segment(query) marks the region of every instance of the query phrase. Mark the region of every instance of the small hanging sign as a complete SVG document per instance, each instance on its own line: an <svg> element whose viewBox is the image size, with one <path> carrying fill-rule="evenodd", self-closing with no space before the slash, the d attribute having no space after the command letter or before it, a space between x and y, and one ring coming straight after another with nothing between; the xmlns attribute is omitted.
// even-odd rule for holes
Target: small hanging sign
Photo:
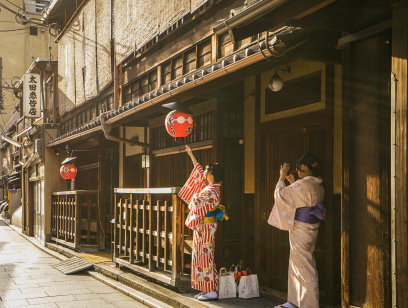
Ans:
<svg viewBox="0 0 408 308"><path fill-rule="evenodd" d="M28 74L24 74L23 92L24 116L31 118L39 118L41 115L41 86L40 75L38 74L26 73Z"/></svg>

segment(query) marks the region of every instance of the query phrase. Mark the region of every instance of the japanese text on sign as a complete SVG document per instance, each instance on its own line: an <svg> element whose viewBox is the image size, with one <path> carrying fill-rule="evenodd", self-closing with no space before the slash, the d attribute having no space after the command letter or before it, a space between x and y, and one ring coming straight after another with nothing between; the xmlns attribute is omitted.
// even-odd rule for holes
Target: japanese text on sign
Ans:
<svg viewBox="0 0 408 308"><path fill-rule="evenodd" d="M40 78L40 74L24 74L24 115L27 117L32 117L36 118L41 116L41 97Z"/></svg>

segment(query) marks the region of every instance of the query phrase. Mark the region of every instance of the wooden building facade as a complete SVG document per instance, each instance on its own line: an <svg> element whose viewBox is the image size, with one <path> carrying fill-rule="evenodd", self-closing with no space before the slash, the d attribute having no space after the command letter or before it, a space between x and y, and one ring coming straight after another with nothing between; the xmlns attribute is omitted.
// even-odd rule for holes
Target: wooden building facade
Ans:
<svg viewBox="0 0 408 308"><path fill-rule="evenodd" d="M56 151L74 151L78 170L74 190L96 191L95 207L101 230L92 229L90 215L77 243L94 242L100 250L108 248L106 242L114 241L115 260L119 264L174 285L186 282L190 271L191 234L182 224L189 210L175 196L193 168L184 145L191 146L200 164L219 162L226 172L222 188L222 200L231 218L219 224L216 242L216 262L219 268L238 263L257 272L263 293L284 298L287 291L287 269L289 254L288 234L267 225L267 219L274 203L273 194L282 162L295 166L296 157L307 151L313 152L324 160L325 203L328 209L327 221L321 225L315 254L319 276L321 307L408 307L407 287L408 279L406 140L407 42L407 1L292 0L276 1L203 1L183 0L168 6L169 10L165 15L154 1L116 1L78 0L74 6L70 1L56 0L44 17L46 22L56 22L62 27L59 36L59 106L60 123L58 136L46 145ZM169 110L161 105L177 101L189 108L194 118L194 130L190 136L180 139L172 139L165 130L164 119ZM271 91L269 84L276 72L282 80L283 88L276 92ZM109 233L114 218L114 234Z"/></svg>

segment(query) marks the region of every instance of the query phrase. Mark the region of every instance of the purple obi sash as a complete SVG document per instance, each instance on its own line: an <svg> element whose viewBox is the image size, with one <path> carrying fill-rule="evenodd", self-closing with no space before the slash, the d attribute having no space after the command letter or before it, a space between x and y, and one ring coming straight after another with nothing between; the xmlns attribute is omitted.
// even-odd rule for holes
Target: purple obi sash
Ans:
<svg viewBox="0 0 408 308"><path fill-rule="evenodd" d="M313 224L318 222L322 220L326 220L326 208L324 204L317 203L315 206L298 208L296 209L295 220L306 223Z"/></svg>

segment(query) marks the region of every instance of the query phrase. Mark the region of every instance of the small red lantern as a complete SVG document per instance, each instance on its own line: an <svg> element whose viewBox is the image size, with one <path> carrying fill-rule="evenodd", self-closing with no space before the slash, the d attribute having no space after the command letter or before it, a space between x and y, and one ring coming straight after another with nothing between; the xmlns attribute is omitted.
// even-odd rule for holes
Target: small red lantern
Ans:
<svg viewBox="0 0 408 308"><path fill-rule="evenodd" d="M77 169L74 165L70 164L64 164L66 165L62 165L60 169L60 173L63 179L67 180L71 180L74 179L77 173Z"/></svg>
<svg viewBox="0 0 408 308"><path fill-rule="evenodd" d="M192 132L193 128L193 116L190 114L184 113L179 111L173 110L167 116L165 122L166 129L169 134L173 137L186 137Z"/></svg>

